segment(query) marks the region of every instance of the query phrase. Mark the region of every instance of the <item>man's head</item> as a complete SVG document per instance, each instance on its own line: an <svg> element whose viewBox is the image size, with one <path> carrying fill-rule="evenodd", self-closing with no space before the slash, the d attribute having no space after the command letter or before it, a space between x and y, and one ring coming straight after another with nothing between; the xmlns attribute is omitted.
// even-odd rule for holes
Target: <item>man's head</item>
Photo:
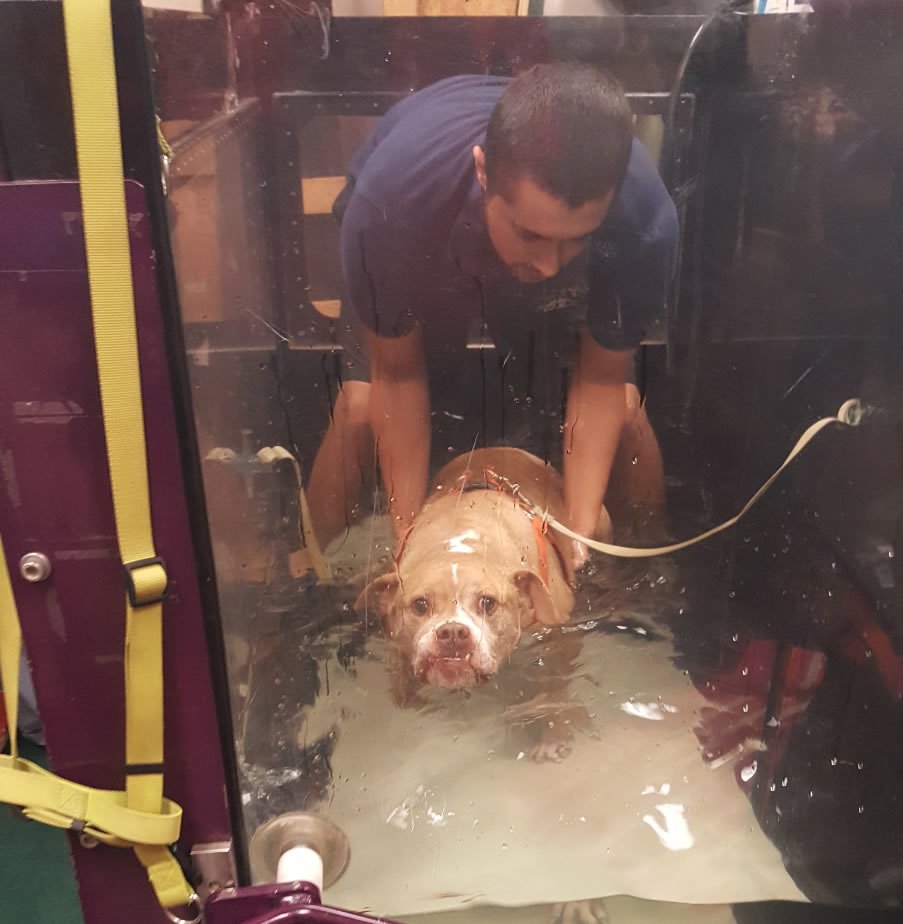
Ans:
<svg viewBox="0 0 903 924"><path fill-rule="evenodd" d="M487 230L499 257L519 280L534 283L553 276L583 249L590 234L600 225L611 205L627 169L632 139L632 115L620 85L602 72L584 65L537 65L508 85L491 114L484 145L473 149L477 178L485 193Z"/></svg>

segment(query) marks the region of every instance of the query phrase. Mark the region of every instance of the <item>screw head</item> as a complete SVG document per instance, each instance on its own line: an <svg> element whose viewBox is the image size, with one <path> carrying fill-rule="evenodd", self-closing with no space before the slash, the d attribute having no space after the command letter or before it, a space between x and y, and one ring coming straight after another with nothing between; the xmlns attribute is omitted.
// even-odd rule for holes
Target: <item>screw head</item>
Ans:
<svg viewBox="0 0 903 924"><path fill-rule="evenodd" d="M36 552L29 552L20 558L20 573L23 579L30 583L37 583L46 580L50 575L52 569L50 561L47 556L42 553Z"/></svg>

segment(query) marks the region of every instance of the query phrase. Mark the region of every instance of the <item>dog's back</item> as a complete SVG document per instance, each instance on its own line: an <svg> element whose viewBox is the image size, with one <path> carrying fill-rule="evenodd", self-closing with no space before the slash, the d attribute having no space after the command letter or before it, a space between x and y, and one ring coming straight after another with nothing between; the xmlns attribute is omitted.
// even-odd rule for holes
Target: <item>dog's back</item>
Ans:
<svg viewBox="0 0 903 924"><path fill-rule="evenodd" d="M478 450L458 456L441 469L433 480L430 499L438 495L495 483L501 490L516 485L522 496L557 518L561 518L564 513L564 504L562 479L556 470L531 453L512 447L497 447Z"/></svg>

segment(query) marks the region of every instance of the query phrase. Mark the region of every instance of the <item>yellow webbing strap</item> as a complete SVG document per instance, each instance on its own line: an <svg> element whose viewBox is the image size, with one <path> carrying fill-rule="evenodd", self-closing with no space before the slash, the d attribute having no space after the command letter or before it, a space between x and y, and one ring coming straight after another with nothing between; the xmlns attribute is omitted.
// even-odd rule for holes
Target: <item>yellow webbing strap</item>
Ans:
<svg viewBox="0 0 903 924"><path fill-rule="evenodd" d="M17 758L15 750L2 766L0 798L23 806L28 816L64 827L76 825L107 843L134 848L164 909L188 904L195 899L178 863L165 845L177 841L182 809L163 799L162 599L168 582L164 564L156 557L152 534L132 277L109 0L64 0L63 6L97 360L119 548L127 576L125 665L126 783L125 793L94 790L64 781ZM2 618L3 678L7 704L15 720L20 634L6 561L0 571Z"/></svg>
<svg viewBox="0 0 903 924"><path fill-rule="evenodd" d="M127 806L125 792L95 789L65 780L18 756L15 732L17 723L21 638L17 608L3 547L0 539L0 684L3 690L10 735L10 756L0 756L0 800L21 807L27 817L61 828L81 830L103 842L117 846L148 844L164 847L178 838L182 812L178 805L165 799L160 812L142 812Z"/></svg>

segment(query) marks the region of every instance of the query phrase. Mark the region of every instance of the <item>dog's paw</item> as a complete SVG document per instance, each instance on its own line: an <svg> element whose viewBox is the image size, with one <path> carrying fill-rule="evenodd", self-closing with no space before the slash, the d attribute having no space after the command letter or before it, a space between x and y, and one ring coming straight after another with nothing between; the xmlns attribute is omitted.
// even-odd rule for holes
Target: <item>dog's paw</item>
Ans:
<svg viewBox="0 0 903 924"><path fill-rule="evenodd" d="M550 924L607 924L608 918L603 899L592 899L588 900L571 902L553 905Z"/></svg>
<svg viewBox="0 0 903 924"><path fill-rule="evenodd" d="M569 740L545 740L535 745L528 753L530 760L537 763L554 762L559 763L569 756L572 750L571 744Z"/></svg>

